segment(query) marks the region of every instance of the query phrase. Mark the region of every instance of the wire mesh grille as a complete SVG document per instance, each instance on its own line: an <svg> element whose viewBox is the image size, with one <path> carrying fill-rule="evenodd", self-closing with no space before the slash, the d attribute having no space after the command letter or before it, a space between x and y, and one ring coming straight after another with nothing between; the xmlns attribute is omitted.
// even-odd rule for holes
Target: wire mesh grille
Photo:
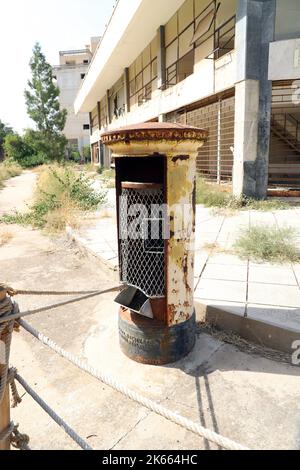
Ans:
<svg viewBox="0 0 300 470"><path fill-rule="evenodd" d="M121 239L120 243L121 257L121 280L128 285L139 288L143 293L149 297L161 297L165 295L164 259L163 219L161 217L161 209L164 203L163 189L122 189L120 209L120 223Z"/></svg>

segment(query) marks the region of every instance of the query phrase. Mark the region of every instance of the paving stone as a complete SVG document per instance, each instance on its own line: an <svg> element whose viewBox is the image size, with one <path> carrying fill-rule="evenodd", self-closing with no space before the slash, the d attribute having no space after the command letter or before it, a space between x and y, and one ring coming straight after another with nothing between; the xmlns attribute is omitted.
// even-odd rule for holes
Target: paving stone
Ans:
<svg viewBox="0 0 300 470"><path fill-rule="evenodd" d="M247 266L234 266L236 265L228 266L220 264L208 264L203 272L202 279L237 281L247 282Z"/></svg>
<svg viewBox="0 0 300 470"><path fill-rule="evenodd" d="M300 304L300 291L299 287L288 286L284 285L273 284L269 284L249 283L248 290L248 302L251 303L269 305L274 305L286 307L293 307L298 308Z"/></svg>
<svg viewBox="0 0 300 470"><path fill-rule="evenodd" d="M284 285L297 286L296 278L293 271L291 267L290 268L276 267L266 267L264 265L260 266L249 266L249 282L263 283L272 284L280 284Z"/></svg>
<svg viewBox="0 0 300 470"><path fill-rule="evenodd" d="M195 292L195 298L202 299L209 299L239 302L246 302L246 296L247 286L246 282L223 281L209 280L202 278Z"/></svg>

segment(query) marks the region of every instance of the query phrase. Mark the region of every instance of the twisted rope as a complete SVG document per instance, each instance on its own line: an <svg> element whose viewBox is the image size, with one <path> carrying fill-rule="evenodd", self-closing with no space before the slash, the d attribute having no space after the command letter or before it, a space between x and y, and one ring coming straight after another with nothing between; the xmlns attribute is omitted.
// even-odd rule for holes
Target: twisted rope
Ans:
<svg viewBox="0 0 300 470"><path fill-rule="evenodd" d="M22 400L18 392L15 381L15 376L17 372L18 371L14 368L10 368L12 369L9 369L7 377L7 383L11 384L10 385L12 398L12 408L16 408L22 401Z"/></svg>
<svg viewBox="0 0 300 470"><path fill-rule="evenodd" d="M198 424L182 416L177 413L173 412L153 401L144 397L136 392L119 383L115 378L100 371L83 362L80 358L63 349L50 339L21 319L19 323L24 329L38 340L77 367L103 383L118 391L127 397L156 413L207 440L212 442L225 449L232 450L247 450L247 448L233 441L205 428Z"/></svg>
<svg viewBox="0 0 300 470"><path fill-rule="evenodd" d="M88 290L80 291L61 291L51 290L47 291L33 290L27 290L15 289L11 287L4 283L0 283L0 292L2 291L6 291L9 296L24 295L29 295L48 296L52 296L50 295L57 296L78 295L93 294L99 292L98 290L94 290L86 291Z"/></svg>
<svg viewBox="0 0 300 470"><path fill-rule="evenodd" d="M14 327L14 320L10 320L4 324L0 324L0 348L1 346L0 354L1 352L0 361L0 403L2 402L6 388L8 377L8 368L12 335ZM18 305L13 303L10 298L5 296L0 302L0 320L3 318L2 315L12 314L10 313L13 312L13 314L17 314L18 310ZM1 344L4 344L4 352L2 350ZM2 353L4 353L4 357L2 357Z"/></svg>
<svg viewBox="0 0 300 470"><path fill-rule="evenodd" d="M15 425L13 431L11 435L11 444L12 444L14 448L27 451L30 450L29 443L30 440L28 435L24 434L21 434L18 429L20 425Z"/></svg>
<svg viewBox="0 0 300 470"><path fill-rule="evenodd" d="M24 312L19 312L7 315L0 317L0 325L6 322L10 322L12 320L17 320L24 317L43 312L56 309L60 307L75 303L81 301L89 299L103 294L119 291L121 287L119 285L112 288L100 291L96 291L90 294L87 294L77 298L53 304L33 310Z"/></svg>
<svg viewBox="0 0 300 470"><path fill-rule="evenodd" d="M12 434L14 430L15 426L13 422L10 422L10 423L6 430L0 432L0 443L9 439Z"/></svg>
<svg viewBox="0 0 300 470"><path fill-rule="evenodd" d="M15 372L15 378L22 386L26 391L39 405L58 425L64 429L64 430L71 438L74 441L84 450L93 450L91 446L82 439L63 419L58 415L55 412L29 385L19 374Z"/></svg>

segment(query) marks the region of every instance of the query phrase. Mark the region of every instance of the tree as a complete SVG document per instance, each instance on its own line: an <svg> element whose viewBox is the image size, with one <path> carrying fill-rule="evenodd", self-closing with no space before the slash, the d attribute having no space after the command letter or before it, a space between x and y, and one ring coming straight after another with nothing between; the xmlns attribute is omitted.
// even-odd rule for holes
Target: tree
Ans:
<svg viewBox="0 0 300 470"><path fill-rule="evenodd" d="M1 161L4 157L4 141L7 135L9 135L13 134L13 129L5 124L0 120L0 159Z"/></svg>
<svg viewBox="0 0 300 470"><path fill-rule="evenodd" d="M36 123L36 133L30 137L36 138L41 145L40 152L46 152L50 160L63 158L67 141L62 133L66 122L67 112L65 109L61 110L59 100L59 89L54 82L51 65L46 60L39 43L36 43L33 49L33 54L30 63L32 77L28 82L28 88L25 92L25 96L28 116Z"/></svg>

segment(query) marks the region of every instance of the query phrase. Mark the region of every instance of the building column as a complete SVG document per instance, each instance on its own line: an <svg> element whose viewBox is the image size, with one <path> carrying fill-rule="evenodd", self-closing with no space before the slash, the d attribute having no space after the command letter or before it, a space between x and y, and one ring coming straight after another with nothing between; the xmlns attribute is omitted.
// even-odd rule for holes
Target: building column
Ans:
<svg viewBox="0 0 300 470"><path fill-rule="evenodd" d="M125 110L125 114L129 113L130 111L130 92L129 73L129 68L125 68L124 73L124 96Z"/></svg>
<svg viewBox="0 0 300 470"><path fill-rule="evenodd" d="M237 73L235 107L235 135L233 181L233 191L236 196L243 195L263 200L267 195L268 179L270 133L272 94L272 83L268 79L269 44L274 38L276 10L276 0L239 0L237 13L236 36L237 66Z"/></svg>
<svg viewBox="0 0 300 470"><path fill-rule="evenodd" d="M166 85L166 57L165 36L165 28L164 26L160 26L157 32L158 40L158 46L157 67L157 71L158 89L164 90Z"/></svg>
<svg viewBox="0 0 300 470"><path fill-rule="evenodd" d="M108 124L107 122L108 126L111 122L111 105L109 93L109 90L107 90L106 95L107 108L108 116Z"/></svg>

